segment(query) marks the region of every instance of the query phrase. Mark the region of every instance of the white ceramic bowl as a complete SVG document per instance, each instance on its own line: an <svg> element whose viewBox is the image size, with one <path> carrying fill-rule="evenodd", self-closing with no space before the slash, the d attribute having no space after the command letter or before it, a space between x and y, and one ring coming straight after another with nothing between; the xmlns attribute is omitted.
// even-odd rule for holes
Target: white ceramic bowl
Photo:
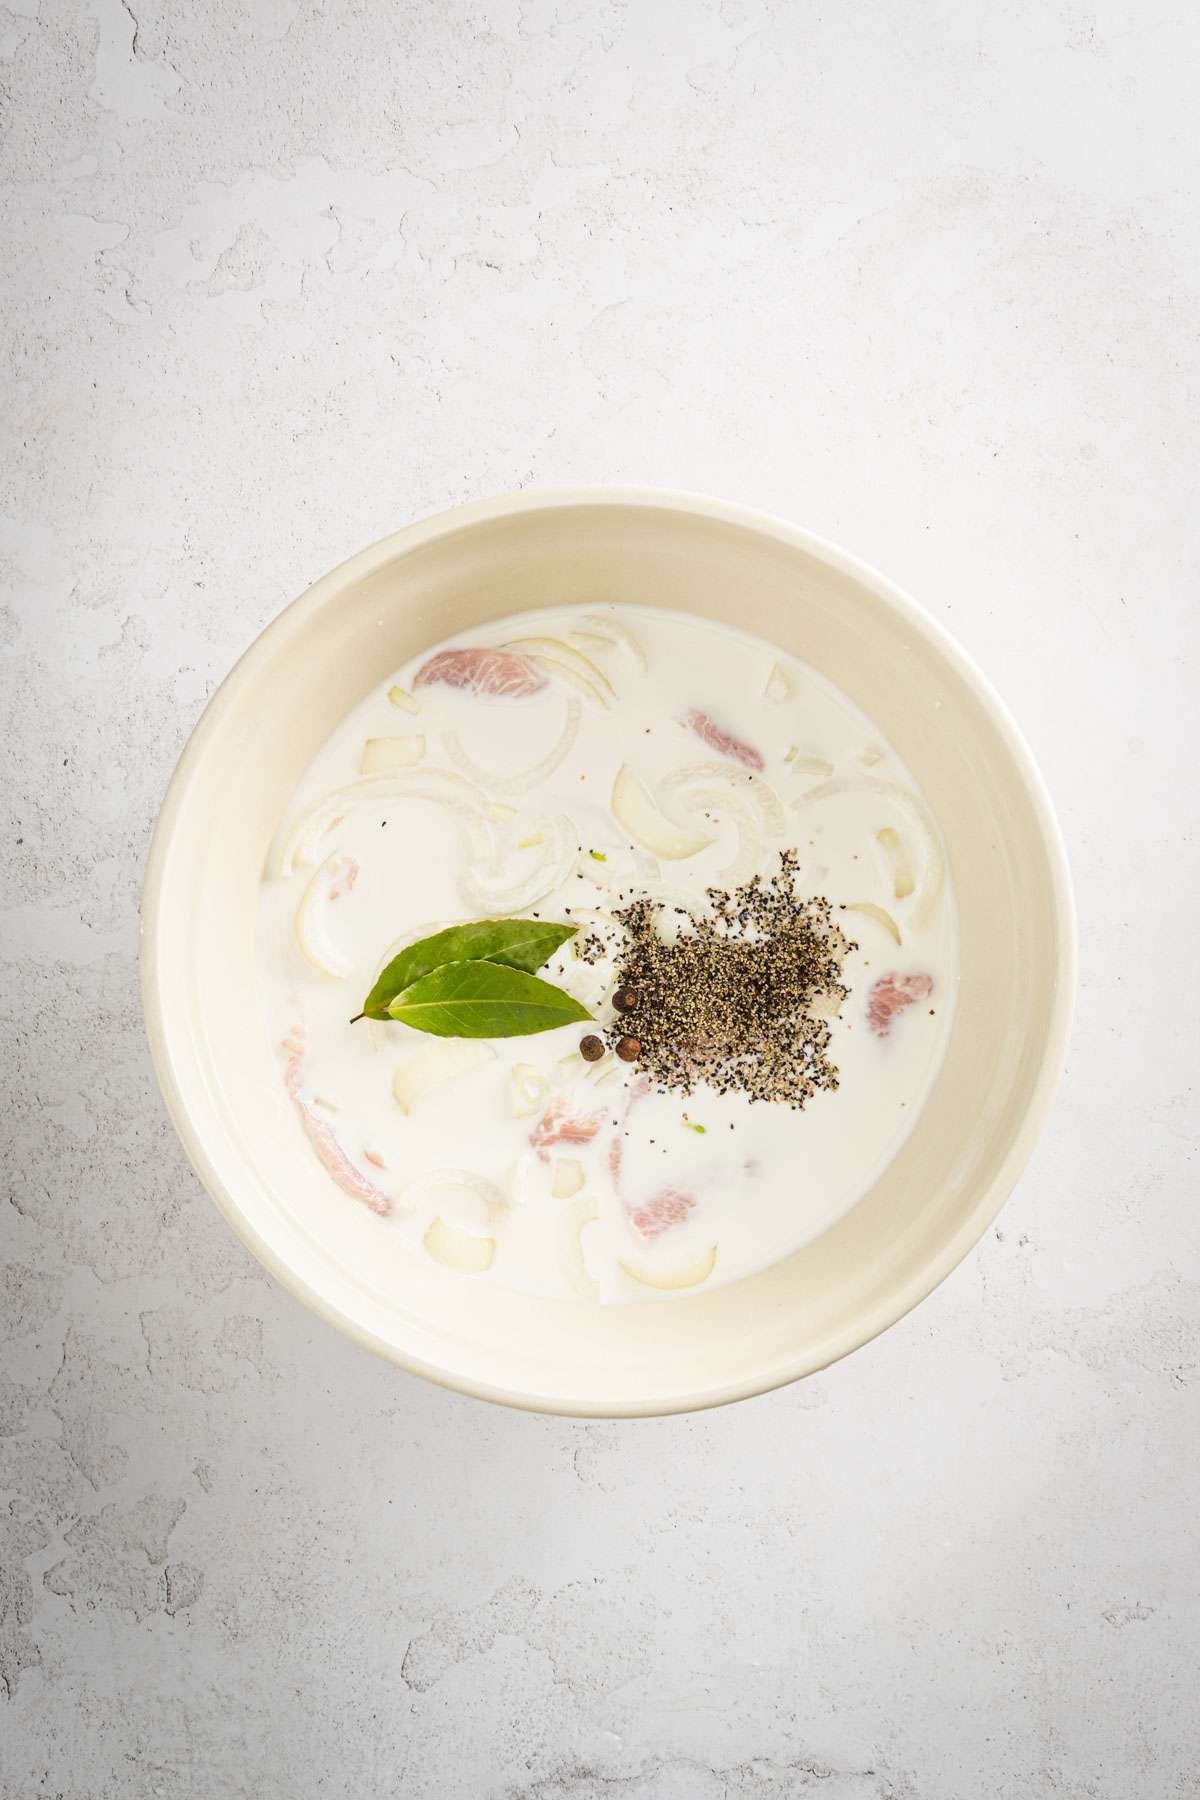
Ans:
<svg viewBox="0 0 1200 1800"><path fill-rule="evenodd" d="M978 1240L1016 1181L1044 1119L1063 1060L1074 988L1075 934L1068 870L1050 804L1029 752L995 694L949 638L891 584L841 551L783 523L705 499L637 490L504 497L437 516L367 549L318 582L259 637L213 698L183 754L164 803L149 859L143 910L143 995L154 1062L170 1113L194 1167L233 1227L272 1273L329 1321L398 1364L467 1393L545 1411L621 1416L694 1409L754 1394L819 1369L876 1336L930 1292ZM924 788L945 832L960 912L961 990L945 1066L911 1137L868 1195L820 1240L754 1278L668 1303L602 1308L532 1300L401 1259L380 1273L377 1219L340 1203L294 1126L257 1012L253 958L256 894L266 848L300 774L340 718L382 677L422 648L463 628L525 608L603 600L678 608L745 626L814 664L875 719Z"/></svg>

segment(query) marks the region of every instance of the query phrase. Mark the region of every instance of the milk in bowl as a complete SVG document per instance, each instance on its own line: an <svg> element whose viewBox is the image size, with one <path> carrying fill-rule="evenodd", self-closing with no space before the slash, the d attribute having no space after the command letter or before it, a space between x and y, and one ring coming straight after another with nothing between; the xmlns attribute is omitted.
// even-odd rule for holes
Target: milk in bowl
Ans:
<svg viewBox="0 0 1200 1800"><path fill-rule="evenodd" d="M941 1062L954 1011L956 912L940 831L912 777L872 722L814 669L748 633L677 612L597 606L521 613L438 644L392 674L342 721L308 768L280 825L264 874L257 942L261 1011L295 1128L325 1172L328 1209L366 1208L372 1229L463 1282L486 1282L583 1305L678 1299L751 1274L816 1238L865 1193L910 1132Z"/></svg>

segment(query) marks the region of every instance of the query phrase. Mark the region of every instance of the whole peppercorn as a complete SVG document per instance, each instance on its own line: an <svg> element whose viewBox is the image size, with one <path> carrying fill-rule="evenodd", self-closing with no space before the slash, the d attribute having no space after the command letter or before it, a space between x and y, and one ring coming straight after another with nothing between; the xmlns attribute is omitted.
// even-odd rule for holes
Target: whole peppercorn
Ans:
<svg viewBox="0 0 1200 1800"><path fill-rule="evenodd" d="M623 1060L630 1062L636 1059L640 1055L641 1047L640 1041L634 1037L626 1035L621 1037L616 1046L616 1054Z"/></svg>
<svg viewBox="0 0 1200 1800"><path fill-rule="evenodd" d="M620 1012L625 1013L635 1011L637 1004L637 996L631 988L620 988L613 995L613 1007Z"/></svg>
<svg viewBox="0 0 1200 1800"><path fill-rule="evenodd" d="M593 1062L599 1060L604 1053L605 1046L601 1038L594 1034L587 1034L581 1040L579 1046L580 1053L586 1061Z"/></svg>

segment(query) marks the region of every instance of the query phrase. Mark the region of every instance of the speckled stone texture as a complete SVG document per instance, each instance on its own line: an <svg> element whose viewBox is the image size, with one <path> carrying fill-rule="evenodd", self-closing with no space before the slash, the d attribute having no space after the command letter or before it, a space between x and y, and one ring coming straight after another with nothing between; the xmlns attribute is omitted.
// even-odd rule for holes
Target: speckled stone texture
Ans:
<svg viewBox="0 0 1200 1800"><path fill-rule="evenodd" d="M1197 11L1183 2L694 0L9 0L0 10L5 455L1 465L0 1056L0 1795L5 1800L291 1800L312 1795L430 1800L1180 1800L1200 1794L1200 1565L1194 1480L1200 1428L1200 1210L1197 1206L1195 734L1198 399ZM594 480L689 486L774 509L853 547L918 595L982 662L1026 727L1060 804L1082 900L1083 982L1071 1066L1047 1136L998 1227L935 1297L878 1343L810 1383L715 1415L635 1425L545 1421L449 1397L370 1359L278 1291L231 1236L184 1163L153 1088L135 986L137 892L152 820L174 761L206 697L265 621L326 567L412 517L497 489Z"/></svg>

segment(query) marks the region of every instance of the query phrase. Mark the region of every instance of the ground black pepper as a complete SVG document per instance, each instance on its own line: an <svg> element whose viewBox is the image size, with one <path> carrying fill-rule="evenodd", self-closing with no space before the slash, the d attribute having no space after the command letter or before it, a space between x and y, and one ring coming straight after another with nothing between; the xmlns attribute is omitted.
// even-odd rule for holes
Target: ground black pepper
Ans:
<svg viewBox="0 0 1200 1800"><path fill-rule="evenodd" d="M663 903L639 898L615 913L625 941L617 950L617 992L629 989L637 996L638 1063L660 1090L691 1094L702 1080L718 1092L743 1092L752 1101L773 1101L801 1109L817 1090L836 1090L839 1072L828 1054L831 1037L828 1015L835 1014L849 993L841 979L843 959L853 946L834 921L828 900L796 894L797 853L784 851L779 872L768 881L758 876L731 892L709 889L710 912L693 914L674 906L683 923L672 941L660 934ZM615 1026L609 1036L619 1053L624 1026Z"/></svg>

